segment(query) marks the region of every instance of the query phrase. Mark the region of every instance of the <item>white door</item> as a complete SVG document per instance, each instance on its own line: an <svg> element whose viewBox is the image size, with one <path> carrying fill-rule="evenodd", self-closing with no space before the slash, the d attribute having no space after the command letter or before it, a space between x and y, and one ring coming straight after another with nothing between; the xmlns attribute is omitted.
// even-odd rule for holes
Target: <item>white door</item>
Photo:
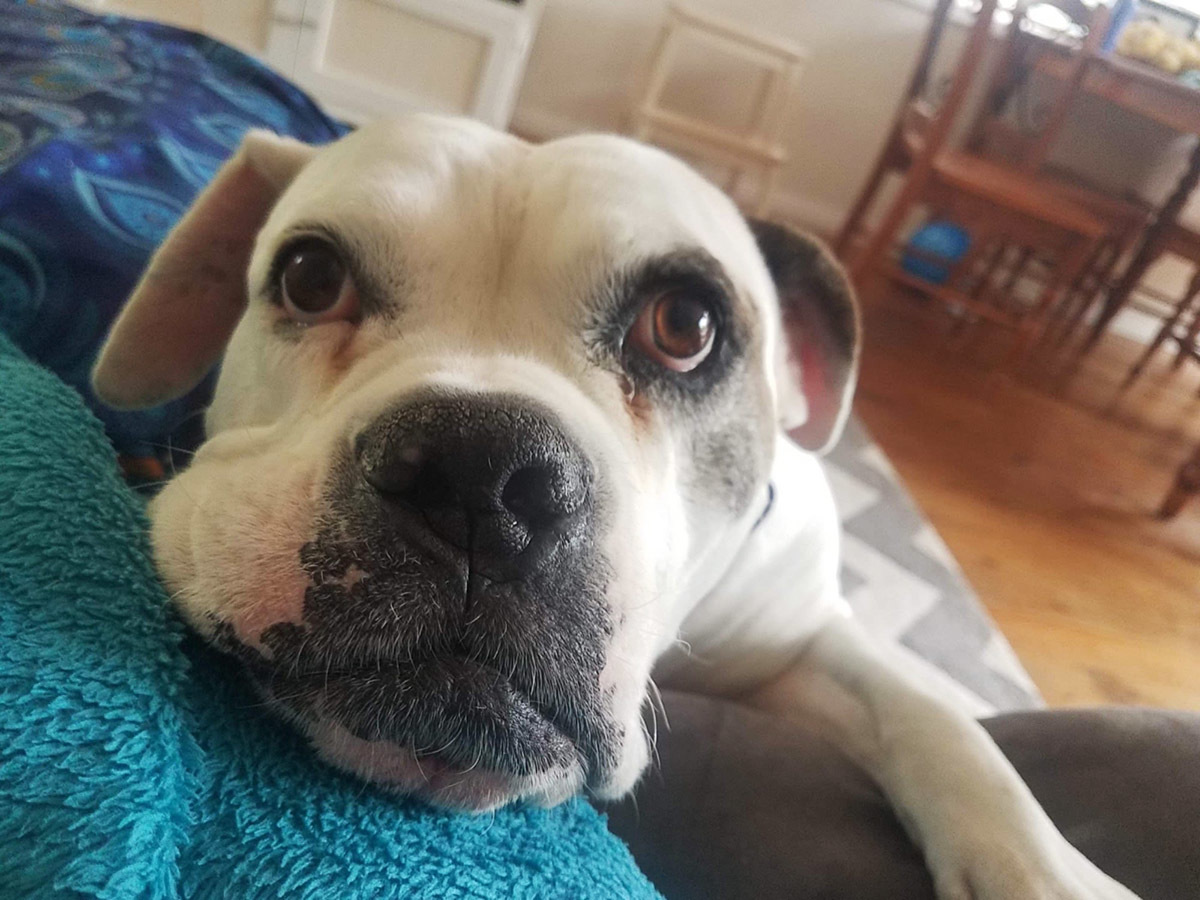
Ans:
<svg viewBox="0 0 1200 900"><path fill-rule="evenodd" d="M267 28L265 54L267 61L313 94L334 114L355 122L417 109L469 115L501 128L508 125L544 0L528 0L518 3L505 0L276 0Z"/></svg>

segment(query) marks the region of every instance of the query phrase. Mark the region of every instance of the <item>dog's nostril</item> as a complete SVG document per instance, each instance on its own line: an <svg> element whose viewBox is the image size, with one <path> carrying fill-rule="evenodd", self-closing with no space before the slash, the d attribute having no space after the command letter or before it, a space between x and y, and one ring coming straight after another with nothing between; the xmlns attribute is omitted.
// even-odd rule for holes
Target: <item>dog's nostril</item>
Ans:
<svg viewBox="0 0 1200 900"><path fill-rule="evenodd" d="M367 480L374 488L382 493L401 496L409 495L424 477L424 471L428 466L427 454L419 444L410 444L402 447L385 459L373 459L363 465Z"/></svg>
<svg viewBox="0 0 1200 900"><path fill-rule="evenodd" d="M513 472L508 479L501 494L501 503L519 519L530 525L547 524L570 512L569 505L558 485L554 470L546 466L529 466Z"/></svg>
<svg viewBox="0 0 1200 900"><path fill-rule="evenodd" d="M414 443L400 447L384 464L365 467L367 480L380 494L408 502L419 508L426 509L442 508L459 504L461 499L454 481L423 446Z"/></svg>

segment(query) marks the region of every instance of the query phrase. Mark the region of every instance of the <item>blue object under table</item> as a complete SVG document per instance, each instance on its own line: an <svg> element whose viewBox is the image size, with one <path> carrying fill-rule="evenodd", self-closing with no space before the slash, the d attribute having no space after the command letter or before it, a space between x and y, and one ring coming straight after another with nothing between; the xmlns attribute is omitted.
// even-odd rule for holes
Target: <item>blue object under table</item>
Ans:
<svg viewBox="0 0 1200 900"><path fill-rule="evenodd" d="M936 220L921 227L915 232L906 245L901 261L902 268L910 274L936 285L944 284L949 278L955 264L963 258L970 248L971 238L967 231L955 223L943 220Z"/></svg>

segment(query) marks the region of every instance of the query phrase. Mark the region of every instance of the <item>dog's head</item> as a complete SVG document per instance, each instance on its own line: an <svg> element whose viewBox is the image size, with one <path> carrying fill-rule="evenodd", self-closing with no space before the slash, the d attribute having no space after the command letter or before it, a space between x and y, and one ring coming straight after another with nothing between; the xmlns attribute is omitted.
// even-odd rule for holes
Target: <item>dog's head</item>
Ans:
<svg viewBox="0 0 1200 900"><path fill-rule="evenodd" d="M714 584L765 507L775 433L800 422L802 442L819 449L838 428L853 378L857 326L848 290L835 264L810 240L772 225L751 230L728 199L678 160L618 137L586 136L534 146L470 122L419 117L368 127L322 150L253 132L160 248L112 332L94 373L98 396L119 407L151 406L187 391L224 355L203 447L152 503L153 542L160 571L187 621L213 645L239 660L269 704L297 725L327 760L368 778L449 806L484 809L518 798L554 804L584 786L603 797L628 791L648 759L640 716L653 660L670 645L687 610Z"/></svg>

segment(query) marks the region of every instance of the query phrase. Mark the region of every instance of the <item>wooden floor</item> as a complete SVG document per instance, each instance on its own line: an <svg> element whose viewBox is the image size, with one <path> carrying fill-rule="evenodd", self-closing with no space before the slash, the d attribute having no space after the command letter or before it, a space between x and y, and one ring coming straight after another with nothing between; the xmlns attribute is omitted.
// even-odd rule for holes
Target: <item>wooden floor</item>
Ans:
<svg viewBox="0 0 1200 900"><path fill-rule="evenodd" d="M1167 352L1130 391L1120 393L1119 384L1139 346L1117 338L1107 339L1070 380L1060 383L1030 372L1015 378L1004 365L1005 335L970 330L954 336L945 313L893 289L866 297L865 353L856 408L960 563L1051 705L1134 703L1200 709L1200 502L1167 524L1152 517L1178 465L1200 437L1200 365L1171 374Z"/></svg>

